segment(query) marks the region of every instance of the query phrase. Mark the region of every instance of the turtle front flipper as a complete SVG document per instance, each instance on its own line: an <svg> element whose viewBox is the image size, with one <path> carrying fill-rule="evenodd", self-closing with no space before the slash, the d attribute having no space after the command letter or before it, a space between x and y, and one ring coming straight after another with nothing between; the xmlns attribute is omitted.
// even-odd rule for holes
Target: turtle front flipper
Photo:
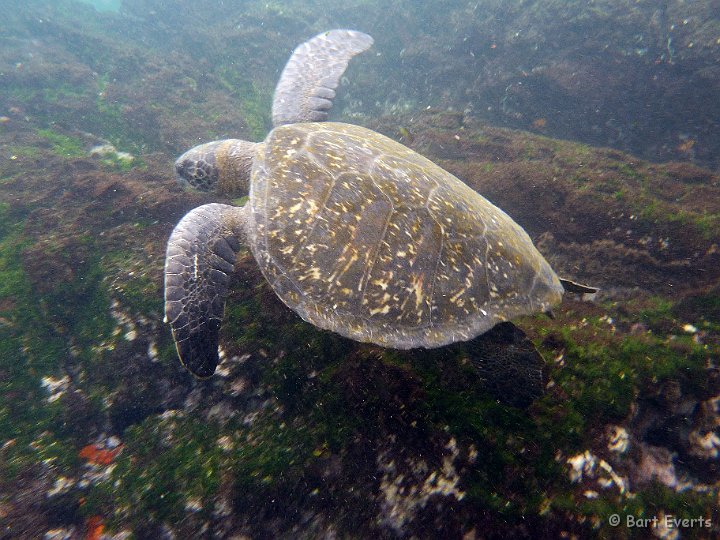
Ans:
<svg viewBox="0 0 720 540"><path fill-rule="evenodd" d="M272 108L272 120L274 126L294 123L323 121L327 119L338 84L351 58L369 48L373 43L372 37L361 32L350 30L332 30L320 34L297 47L285 67L275 90Z"/></svg>
<svg viewBox="0 0 720 540"><path fill-rule="evenodd" d="M245 237L246 208L220 204L205 204L186 214L173 231L167 244L165 270L165 320L170 323L178 354L183 365L198 378L207 378L213 374L218 363L218 339L230 277L233 270L237 254Z"/></svg>

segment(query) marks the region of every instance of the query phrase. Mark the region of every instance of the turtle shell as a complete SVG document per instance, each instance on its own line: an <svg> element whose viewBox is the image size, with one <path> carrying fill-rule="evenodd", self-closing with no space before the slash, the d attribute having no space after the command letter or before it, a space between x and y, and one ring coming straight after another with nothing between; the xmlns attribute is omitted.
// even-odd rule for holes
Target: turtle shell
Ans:
<svg viewBox="0 0 720 540"><path fill-rule="evenodd" d="M557 277L524 230L507 215L454 176L412 150L380 134L358 126L338 123L301 123L276 127L255 154L249 196L248 242L263 274L282 301L307 321L350 338L394 348L436 347L477 336L500 322L524 314L548 310L561 300L563 289Z"/></svg>

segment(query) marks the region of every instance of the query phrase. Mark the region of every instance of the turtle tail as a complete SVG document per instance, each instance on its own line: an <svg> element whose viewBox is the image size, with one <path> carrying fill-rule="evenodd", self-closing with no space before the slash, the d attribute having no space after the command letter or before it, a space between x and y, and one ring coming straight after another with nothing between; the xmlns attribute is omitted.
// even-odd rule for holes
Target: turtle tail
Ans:
<svg viewBox="0 0 720 540"><path fill-rule="evenodd" d="M561 284L566 292L570 292L580 294L592 294L597 292L599 288L583 285L564 278L559 278Z"/></svg>

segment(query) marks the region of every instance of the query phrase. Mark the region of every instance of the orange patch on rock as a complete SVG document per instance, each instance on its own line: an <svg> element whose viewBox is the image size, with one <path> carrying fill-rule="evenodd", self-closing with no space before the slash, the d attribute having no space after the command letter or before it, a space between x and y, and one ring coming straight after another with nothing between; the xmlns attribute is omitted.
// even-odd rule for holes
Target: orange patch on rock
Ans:
<svg viewBox="0 0 720 540"><path fill-rule="evenodd" d="M93 464L106 466L112 463L114 459L121 450L121 445L113 449L106 449L93 444L84 447L80 450L79 455L80 457Z"/></svg>
<svg viewBox="0 0 720 540"><path fill-rule="evenodd" d="M104 531L104 525L101 516L96 515L88 518L86 523L87 527L87 531L85 536L85 540L100 540L101 536Z"/></svg>
<svg viewBox="0 0 720 540"><path fill-rule="evenodd" d="M693 148L695 144L696 141L693 139L688 139L683 142L682 142L676 147L678 151L685 153L689 153Z"/></svg>

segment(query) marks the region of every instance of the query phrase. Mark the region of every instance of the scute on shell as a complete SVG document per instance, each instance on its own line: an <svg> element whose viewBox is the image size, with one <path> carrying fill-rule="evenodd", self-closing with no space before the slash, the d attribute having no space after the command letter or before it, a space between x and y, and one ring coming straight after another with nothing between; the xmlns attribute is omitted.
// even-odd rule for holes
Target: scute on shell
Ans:
<svg viewBox="0 0 720 540"><path fill-rule="evenodd" d="M500 322L520 315L548 310L561 300L563 289L557 277L521 227L499 209L448 172L408 148L380 134L358 126L335 123L310 123L281 126L273 130L255 156L250 188L249 244L266 278L281 299L307 321L359 341L368 341L394 348L434 347L474 337Z"/></svg>

